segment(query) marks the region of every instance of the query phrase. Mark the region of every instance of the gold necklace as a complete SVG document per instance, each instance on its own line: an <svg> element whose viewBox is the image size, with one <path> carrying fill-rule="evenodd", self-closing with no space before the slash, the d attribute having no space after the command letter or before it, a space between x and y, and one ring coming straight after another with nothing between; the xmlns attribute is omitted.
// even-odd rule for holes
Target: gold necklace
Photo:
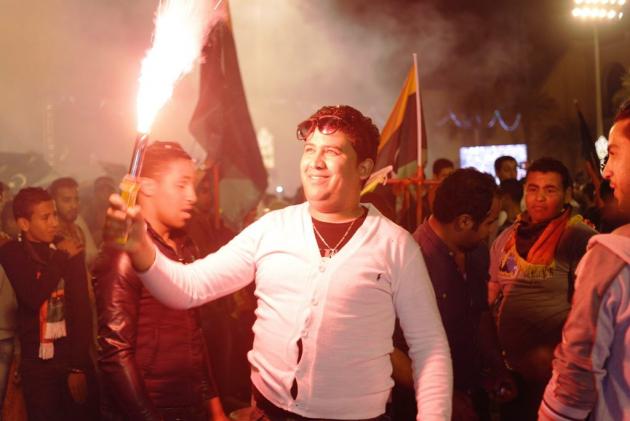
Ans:
<svg viewBox="0 0 630 421"><path fill-rule="evenodd" d="M346 230L344 234L334 247L330 247L330 246L321 234L316 227L315 223L313 221L313 227L314 231L327 248L325 251L325 257L331 258L338 252L338 248L343 242L349 233L356 220L357 220L361 217L356 217L358 218L353 219L350 224Z"/></svg>

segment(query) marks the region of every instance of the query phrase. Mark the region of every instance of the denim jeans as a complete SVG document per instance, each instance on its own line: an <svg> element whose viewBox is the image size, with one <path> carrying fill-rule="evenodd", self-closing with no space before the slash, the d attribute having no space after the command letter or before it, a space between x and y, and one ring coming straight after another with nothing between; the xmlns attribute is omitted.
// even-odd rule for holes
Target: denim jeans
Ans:
<svg viewBox="0 0 630 421"><path fill-rule="evenodd" d="M0 421L2 418L2 409L9 379L10 369L13 357L14 349L14 338L9 338L0 340Z"/></svg>

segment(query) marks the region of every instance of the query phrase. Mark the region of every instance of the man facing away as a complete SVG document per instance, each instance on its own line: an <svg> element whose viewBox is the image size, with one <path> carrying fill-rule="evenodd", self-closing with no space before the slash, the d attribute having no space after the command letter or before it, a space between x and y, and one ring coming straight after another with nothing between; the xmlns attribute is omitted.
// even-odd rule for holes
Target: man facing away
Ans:
<svg viewBox="0 0 630 421"><path fill-rule="evenodd" d="M553 364L553 375L545 391L539 412L539 420L580 420L588 418L594 420L630 420L630 328L630 225L624 225L612 233L594 236L589 243L589 248L578 268L573 306L563 329L563 339L556 349ZM610 132L608 161L602 175L609 181L622 211L630 215L630 101L626 101L620 108Z"/></svg>
<svg viewBox="0 0 630 421"><path fill-rule="evenodd" d="M545 386L551 374L551 362L553 350L560 340L561 330L570 308L575 268L585 251L586 244L595 231L584 223L581 216L572 214L572 208L568 204L571 197L571 183L568 170L561 162L550 158L542 158L533 162L528 169L525 185L525 198L526 210L511 227L506 228L492 245L490 266L489 303L495 306L498 337L507 364L516 373L519 389L518 397L501 408L505 417L511 420L528 420L535 419L538 406Z"/></svg>
<svg viewBox="0 0 630 421"><path fill-rule="evenodd" d="M178 310L167 307L159 302L145 289L133 270L126 254L109 249L103 249L93 267L98 312L99 362L112 418L126 420L194 421L209 420L226 420L216 391L196 310ZM141 186L138 198L147 224L150 241L169 259L189 264L196 257L197 251L190 239L182 230L191 213L196 198L194 188L194 166L190 156L175 142L155 142L146 149L141 175Z"/></svg>
<svg viewBox="0 0 630 421"><path fill-rule="evenodd" d="M95 378L93 364L90 356L92 317L89 305L87 277L82 249L74 242L67 240L53 242L58 232L59 226L53 198L42 188L24 188L16 196L13 203L15 217L21 232L19 240L11 240L0 249L0 260L17 296L18 307L17 316L21 355L20 371L28 416L31 421L50 421L98 419L98 389Z"/></svg>
<svg viewBox="0 0 630 421"><path fill-rule="evenodd" d="M515 388L512 379L502 360L487 302L488 256L487 238L496 221L499 210L499 202L496 185L492 176L469 168L456 170L444 179L436 191L433 214L413 234L421 249L434 288L439 310L449 342L453 364L454 386L453 409L453 420L460 421L485 420L490 418L487 391L496 399L508 400L514 396ZM394 359L395 367L406 372L405 358ZM394 396L393 411L398 409L396 399L406 396L398 387ZM410 418L406 415L395 413L394 417L398 421ZM407 375L403 374L396 379L404 385ZM405 343L400 342L401 349L406 349Z"/></svg>
<svg viewBox="0 0 630 421"><path fill-rule="evenodd" d="M109 219L112 226L133 221L126 249L147 288L170 307L189 308L228 294L255 280L258 303L254 345L248 356L252 368L251 377L256 405L251 420L381 420L392 387L390 354L393 350L392 337L396 315L400 320L412 359L419 420L450 420L452 380L448 344L439 316L433 291L420 250L409 233L382 216L374 207L360 204L360 189L372 170L379 138L378 130L368 118L348 105L322 108L298 126L297 137L305 143L300 168L307 202L269 213L248 227L219 251L190 265L171 263L151 243L137 208L125 210L119 198L113 196Z"/></svg>

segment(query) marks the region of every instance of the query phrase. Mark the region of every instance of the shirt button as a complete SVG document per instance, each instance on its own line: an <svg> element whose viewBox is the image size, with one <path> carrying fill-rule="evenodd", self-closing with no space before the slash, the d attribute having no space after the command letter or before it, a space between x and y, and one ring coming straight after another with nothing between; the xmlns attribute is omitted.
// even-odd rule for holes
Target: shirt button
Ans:
<svg viewBox="0 0 630 421"><path fill-rule="evenodd" d="M443 293L442 296L443 299L446 299L447 298L447 294L445 293Z"/></svg>
<svg viewBox="0 0 630 421"><path fill-rule="evenodd" d="M322 273L325 271L325 267L324 265L320 265L319 268L319 272L323 272Z"/></svg>
<svg viewBox="0 0 630 421"><path fill-rule="evenodd" d="M319 302L317 298L315 297L313 297L311 301L311 302L313 306L317 306Z"/></svg>
<svg viewBox="0 0 630 421"><path fill-rule="evenodd" d="M304 338L308 338L308 330L306 330L302 332L302 337Z"/></svg>

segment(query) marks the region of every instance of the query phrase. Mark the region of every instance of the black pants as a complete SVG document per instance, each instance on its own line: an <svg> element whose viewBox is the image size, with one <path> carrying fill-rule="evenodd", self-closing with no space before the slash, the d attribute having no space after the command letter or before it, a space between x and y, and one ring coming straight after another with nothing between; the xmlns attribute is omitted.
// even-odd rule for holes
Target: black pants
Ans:
<svg viewBox="0 0 630 421"><path fill-rule="evenodd" d="M327 419L307 418L284 410L275 406L269 401L254 387L252 391L255 403L256 404L250 416L250 421L340 421L342 420ZM382 415L375 418L353 421L388 421L389 419L386 415Z"/></svg>
<svg viewBox="0 0 630 421"><path fill-rule="evenodd" d="M29 421L70 421L99 420L98 387L94 372L89 369L86 373L88 393L86 402L82 404L74 402L70 394L67 381L69 375L66 364L52 360L30 359L22 359L20 367L24 397Z"/></svg>

